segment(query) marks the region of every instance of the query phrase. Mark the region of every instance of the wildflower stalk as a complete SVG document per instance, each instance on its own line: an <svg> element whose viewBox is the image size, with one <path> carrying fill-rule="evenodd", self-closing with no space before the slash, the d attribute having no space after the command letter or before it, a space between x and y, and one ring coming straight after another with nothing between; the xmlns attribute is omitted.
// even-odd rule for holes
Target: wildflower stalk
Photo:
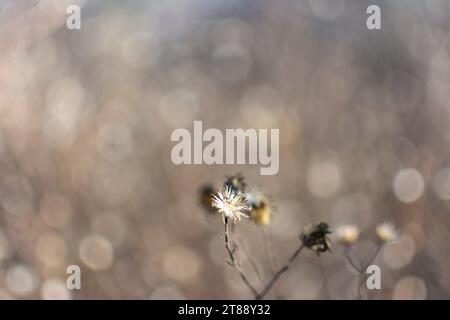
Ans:
<svg viewBox="0 0 450 320"><path fill-rule="evenodd" d="M378 241L377 242L371 250L367 257L363 260L361 269L364 270L366 270L372 263L378 255L379 252L383 244L382 242Z"/></svg>
<svg viewBox="0 0 450 320"><path fill-rule="evenodd" d="M355 243L358 238L359 232L357 227L351 225L343 226L338 230L338 235L340 242L344 244L345 246L344 250L345 256L349 264L358 274L358 281L355 295L355 299L360 299L367 298L367 287L364 286L364 282L368 279L366 272L367 268L374 262L384 245L398 239L398 234L392 224L388 223L383 223L376 226L377 241L376 242L364 259L360 260L356 258L353 252L352 244Z"/></svg>
<svg viewBox="0 0 450 320"><path fill-rule="evenodd" d="M379 252L383 245L382 241L377 241L377 242L363 261L358 264L355 260L356 260L351 251L351 246L348 246L345 250L345 255L349 263L358 273L358 282L356 292L355 299L359 300L363 299L367 297L367 291L364 285L365 281L367 280L367 276L365 272L367 268L371 265L378 255Z"/></svg>
<svg viewBox="0 0 450 320"><path fill-rule="evenodd" d="M250 266L251 266L257 278L259 283L262 283L261 272L256 262L252 257L250 254L248 254L244 245L237 244L235 240L235 245L240 248L240 252L243 253L245 261L248 261ZM238 263L239 264L240 264L239 260Z"/></svg>
<svg viewBox="0 0 450 320"><path fill-rule="evenodd" d="M289 259L288 261L283 267L278 270L260 293L256 295L256 299L259 300L263 298L273 286L281 276L283 274L289 269L292 263L297 257L300 254L304 247L304 246L303 242L296 250Z"/></svg>
<svg viewBox="0 0 450 320"><path fill-rule="evenodd" d="M358 282L356 294L355 298L356 300L360 300L367 299L367 289L364 285L366 280L367 280L367 275L363 272L361 272L358 277Z"/></svg>
<svg viewBox="0 0 450 320"><path fill-rule="evenodd" d="M346 246L344 250L345 256L346 257L348 262L353 268L353 269L359 273L363 272L360 270L363 270L357 261L357 260L352 251L352 247L350 246Z"/></svg>
<svg viewBox="0 0 450 320"><path fill-rule="evenodd" d="M270 270L272 278L275 275L276 271L276 259L277 261L275 254L270 235L268 234L267 230L263 230L264 245L268 262L270 266Z"/></svg>
<svg viewBox="0 0 450 320"><path fill-rule="evenodd" d="M237 262L236 256L235 254L236 248L233 249L231 245L229 228L228 225L228 218L226 217L224 218L225 232L225 246L229 256L229 261L230 265L234 267L236 269L240 276L243 281L252 292L254 296L257 296L258 292L257 291L251 284L243 271Z"/></svg>

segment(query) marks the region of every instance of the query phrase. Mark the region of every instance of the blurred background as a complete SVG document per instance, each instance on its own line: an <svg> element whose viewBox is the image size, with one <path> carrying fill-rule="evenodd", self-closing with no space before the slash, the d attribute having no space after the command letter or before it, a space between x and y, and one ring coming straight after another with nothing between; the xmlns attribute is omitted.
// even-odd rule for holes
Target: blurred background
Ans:
<svg viewBox="0 0 450 320"><path fill-rule="evenodd" d="M260 276L249 275L257 288L261 288L275 269L283 264L299 244L299 231L308 223L327 222L333 230L344 224L356 224L362 233L354 252L362 258L376 241L375 226L387 220L395 225L400 236L397 242L384 246L375 261L382 271L382 289L369 292L369 299L450 299L450 30L450 2L445 0L281 0L153 0L141 1L89 0L0 0L0 298L10 299L187 299L252 298L249 290L226 261L221 216L207 212L200 206L199 188L207 183L220 188L226 175L242 173L248 185L270 194L275 209L269 226L263 228L247 220L235 226L240 245L260 270ZM257 165L173 165L170 158L172 129L193 127L193 120L202 120L205 128L280 128L280 170L276 176L260 176ZM267 297L283 299L353 299L358 277L345 260L342 247L334 241L331 254L304 251ZM366 29L366 8L372 3L381 6L381 30ZM66 8L71 4L81 5L81 31L66 28ZM66 290L66 267L75 264L81 267L81 290Z"/></svg>

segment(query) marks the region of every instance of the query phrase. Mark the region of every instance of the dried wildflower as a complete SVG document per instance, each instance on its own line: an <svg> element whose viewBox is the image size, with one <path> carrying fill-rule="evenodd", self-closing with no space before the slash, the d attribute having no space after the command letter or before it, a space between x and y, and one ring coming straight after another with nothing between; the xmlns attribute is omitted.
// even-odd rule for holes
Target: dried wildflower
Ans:
<svg viewBox="0 0 450 320"><path fill-rule="evenodd" d="M213 197L212 206L217 209L218 212L222 214L223 219L225 224L227 218L233 221L233 222L240 221L242 217L248 218L249 216L248 212L251 210L250 206L248 204L244 194L235 192L231 187L226 186L223 190L218 191Z"/></svg>
<svg viewBox="0 0 450 320"><path fill-rule="evenodd" d="M231 188L236 194L244 193L245 192L246 184L244 181L244 177L240 174L236 174L238 175L228 176L223 186Z"/></svg>
<svg viewBox="0 0 450 320"><path fill-rule="evenodd" d="M270 200L266 195L262 193L257 191L252 192L247 194L247 199L249 204L251 208L250 215L250 219L257 224L261 226L268 226L270 223L273 210Z"/></svg>
<svg viewBox="0 0 450 320"><path fill-rule="evenodd" d="M359 237L359 229L354 225L343 225L339 227L338 227L336 231L338 241L345 245L350 245L356 242Z"/></svg>
<svg viewBox="0 0 450 320"><path fill-rule="evenodd" d="M379 240L383 242L388 243L394 241L398 238L398 235L393 225L389 223L381 223L383 224L379 224L376 228L376 233Z"/></svg>
<svg viewBox="0 0 450 320"><path fill-rule="evenodd" d="M318 256L322 252L330 251L331 244L329 240L327 235L332 233L330 232L328 224L322 222L317 225L311 225L306 227L301 234L300 238L304 246L315 251Z"/></svg>
<svg viewBox="0 0 450 320"><path fill-rule="evenodd" d="M212 186L208 184L209 185L205 185L200 188L200 204L209 212L215 212L214 208L212 207L213 197L214 190Z"/></svg>

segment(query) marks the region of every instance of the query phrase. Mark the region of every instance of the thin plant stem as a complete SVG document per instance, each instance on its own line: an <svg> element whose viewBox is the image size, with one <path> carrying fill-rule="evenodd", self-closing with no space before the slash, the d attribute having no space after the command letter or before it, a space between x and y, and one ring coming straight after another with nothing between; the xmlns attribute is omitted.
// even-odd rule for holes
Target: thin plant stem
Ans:
<svg viewBox="0 0 450 320"><path fill-rule="evenodd" d="M272 277L275 273L275 268L276 259L275 254L270 235L268 234L267 230L263 229L263 235L265 251L270 267L272 275Z"/></svg>
<svg viewBox="0 0 450 320"><path fill-rule="evenodd" d="M244 257L244 261L247 261L252 268L257 278L259 283L262 283L261 272L257 264L250 254L248 254L248 252L244 243L241 239L240 243L242 244L238 245L236 240L233 242L235 243L235 247L239 247L240 248L240 252L242 253ZM240 260L238 254L238 262L237 262L240 266Z"/></svg>
<svg viewBox="0 0 450 320"><path fill-rule="evenodd" d="M265 252L270 268L270 272L272 277L275 275L276 269L276 257L271 239L270 235L265 228L264 230L263 228L263 238L264 242ZM275 288L275 295L278 295L278 291L276 285Z"/></svg>
<svg viewBox="0 0 450 320"><path fill-rule="evenodd" d="M360 300L366 298L367 298L367 289L364 285L364 283L367 279L367 275L365 274L365 270L369 267L376 258L378 255L383 244L381 242L377 242L366 257L361 263L358 282L356 295L356 299ZM349 259L350 265L351 263Z"/></svg>
<svg viewBox="0 0 450 320"><path fill-rule="evenodd" d="M362 271L359 275L358 280L356 296L356 300L361 300L365 298L366 296L367 291L364 285L364 283L366 279L366 276Z"/></svg>
<svg viewBox="0 0 450 320"><path fill-rule="evenodd" d="M355 260L357 260L354 254L353 253L351 246L346 246L344 250L345 256L346 257L348 262L353 268L353 269L359 273L361 273L362 269L362 266Z"/></svg>
<svg viewBox="0 0 450 320"><path fill-rule="evenodd" d="M367 257L363 260L361 268L363 270L367 269L367 268L376 258L382 246L382 243L381 243L377 241L377 242L370 252Z"/></svg>
<svg viewBox="0 0 450 320"><path fill-rule="evenodd" d="M226 218L224 219L225 231L225 246L229 256L229 261L232 266L236 269L240 276L243 281L252 292L254 296L257 296L258 292L257 291L251 284L243 271L240 267L237 261L235 253L235 247L234 250L231 246L229 230L228 225L228 219Z"/></svg>
<svg viewBox="0 0 450 320"><path fill-rule="evenodd" d="M292 263L297 257L301 252L305 245L301 244L292 255L284 266L278 270L272 278L260 293L256 295L256 299L258 300L262 299L273 286L277 281L280 277L283 274L289 269Z"/></svg>

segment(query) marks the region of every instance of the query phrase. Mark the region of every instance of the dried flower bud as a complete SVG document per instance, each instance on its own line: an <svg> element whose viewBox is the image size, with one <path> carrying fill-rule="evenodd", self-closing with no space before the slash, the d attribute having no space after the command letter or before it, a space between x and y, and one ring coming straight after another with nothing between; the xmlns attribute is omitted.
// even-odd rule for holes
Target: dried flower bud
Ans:
<svg viewBox="0 0 450 320"><path fill-rule="evenodd" d="M251 193L247 193L247 199L249 204L251 208L250 215L250 219L257 224L261 226L268 226L271 221L271 217L273 212L273 208L271 203L269 197L262 193L258 191L252 191Z"/></svg>
<svg viewBox="0 0 450 320"><path fill-rule="evenodd" d="M240 174L236 174L238 175L235 175L227 177L226 182L225 180L224 187L232 188L231 189L237 194L243 193L245 192L246 184L244 181L244 177Z"/></svg>
<svg viewBox="0 0 450 320"><path fill-rule="evenodd" d="M304 228L303 232L301 233L300 238L304 246L315 251L318 256L322 252L330 251L331 244L329 240L327 235L332 233L330 232L328 224L322 222L316 225L310 225Z"/></svg>

